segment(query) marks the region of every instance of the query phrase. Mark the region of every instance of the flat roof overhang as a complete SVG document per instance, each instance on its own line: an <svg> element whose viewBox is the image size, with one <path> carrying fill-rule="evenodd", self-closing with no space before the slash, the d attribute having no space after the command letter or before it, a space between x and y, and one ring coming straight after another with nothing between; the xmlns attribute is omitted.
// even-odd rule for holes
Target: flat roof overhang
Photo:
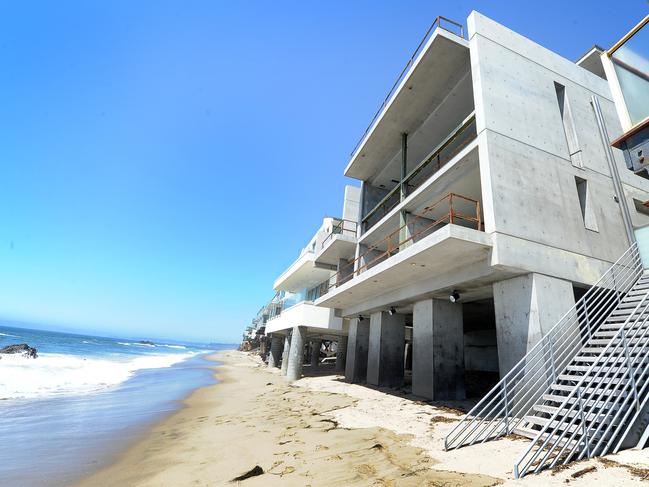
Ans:
<svg viewBox="0 0 649 487"><path fill-rule="evenodd" d="M278 291L297 292L305 288L311 288L321 283L330 277L333 271L332 266L325 264L318 264L315 260L315 256L313 252L307 252L295 261L274 283L274 289Z"/></svg>
<svg viewBox="0 0 649 487"><path fill-rule="evenodd" d="M377 295L393 291L417 281L426 279L432 275L445 273L455 268L483 260L492 248L491 236L484 232L455 225L449 224L357 276L340 286L330 291L315 302L319 306L346 309Z"/></svg>
<svg viewBox="0 0 649 487"><path fill-rule="evenodd" d="M356 238L348 235L340 234L332 235L332 237L326 243L316 257L315 262L330 265L337 265L339 259L348 259L354 256L357 242Z"/></svg>
<svg viewBox="0 0 649 487"><path fill-rule="evenodd" d="M344 174L349 177L361 180L369 180L400 149L402 133L411 133L417 129L444 99L465 73L470 63L468 41L441 28L437 28L429 39L410 69L352 155Z"/></svg>

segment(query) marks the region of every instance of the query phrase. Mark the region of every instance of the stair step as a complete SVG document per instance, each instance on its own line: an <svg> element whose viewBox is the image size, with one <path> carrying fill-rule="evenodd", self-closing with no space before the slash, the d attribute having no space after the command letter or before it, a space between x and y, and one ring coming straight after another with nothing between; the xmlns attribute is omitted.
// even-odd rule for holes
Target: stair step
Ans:
<svg viewBox="0 0 649 487"><path fill-rule="evenodd" d="M518 427L514 429L514 433L528 438L534 440L539 436L539 431L531 428L523 427ZM568 443L570 449L577 444L580 440L570 440L564 437L558 444L562 447ZM555 435L545 433L539 437L543 441L549 437L553 437Z"/></svg>
<svg viewBox="0 0 649 487"><path fill-rule="evenodd" d="M611 384L617 384L624 383L628 381L626 371L622 373L617 373L615 378L611 378L608 373L606 377L598 376L596 380L598 384L606 385ZM566 374L562 374L558 376L558 380L565 381L578 382L584 377L575 375L571 376ZM584 387L591 383L588 380ZM572 385L567 385L567 387L575 387Z"/></svg>
<svg viewBox="0 0 649 487"><path fill-rule="evenodd" d="M571 425L567 425L572 419L568 420L568 423L564 423L562 419L550 421L550 418L545 418L537 416L526 416L522 419L525 424L523 428L535 425L543 428L549 424L549 429L554 433L566 431L573 433L577 430L580 434L582 429L582 424L579 418ZM595 421L594 415L591 414L587 421L586 425L594 425L588 421ZM606 429L604 427L597 436L601 437L601 433ZM605 418L605 416L601 415L600 420ZM579 414L579 410L574 412ZM599 421L596 426L599 426Z"/></svg>
<svg viewBox="0 0 649 487"><path fill-rule="evenodd" d="M612 338L594 338L589 340L585 346L585 348L590 348L596 345L607 345L612 342ZM641 344L649 343L649 336L641 337L636 337L631 333L625 337L628 344L632 345L638 343L643 343ZM621 337L616 338L614 343L622 342Z"/></svg>
<svg viewBox="0 0 649 487"><path fill-rule="evenodd" d="M626 372L626 365L622 365L613 368L609 371L608 367L604 366L605 367L595 367L592 371L593 373L597 373L605 369L607 372L617 374L621 373ZM580 365L571 365L566 366L566 371L578 373L580 372L584 373L590 371L590 366ZM577 376L581 378L581 375Z"/></svg>
<svg viewBox="0 0 649 487"><path fill-rule="evenodd" d="M564 391L569 393L573 391L574 387L569 385L557 384L556 383L551 385L551 390L556 391Z"/></svg>
<svg viewBox="0 0 649 487"><path fill-rule="evenodd" d="M552 416L559 411L559 407L545 404L538 404L533 407L533 410L540 414L542 413L547 414ZM570 411L564 410L560 412L559 417L567 416L572 418L575 414L579 414L579 411ZM609 404L605 411L617 410L621 407L619 404L613 405ZM588 419L590 420L592 415L593 409L590 409ZM596 407L598 411L602 409L601 407Z"/></svg>
<svg viewBox="0 0 649 487"><path fill-rule="evenodd" d="M585 356L581 354L600 354L606 350L607 351L606 355L608 356L612 353L616 354L620 353L623 349L621 341L618 341L607 350L607 349L607 345L584 346L577 357ZM629 352L631 356L636 355L641 352L641 346L637 349L633 350L633 343L631 343L631 347L629 348ZM619 343L619 347L615 346Z"/></svg>

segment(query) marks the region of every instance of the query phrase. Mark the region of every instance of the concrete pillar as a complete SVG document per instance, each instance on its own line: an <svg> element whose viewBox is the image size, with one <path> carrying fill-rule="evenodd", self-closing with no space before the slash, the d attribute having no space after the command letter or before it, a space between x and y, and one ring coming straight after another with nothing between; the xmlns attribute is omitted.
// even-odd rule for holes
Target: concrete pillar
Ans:
<svg viewBox="0 0 649 487"><path fill-rule="evenodd" d="M465 399L464 362L464 342L462 305L445 300L435 299L427 299L415 303L413 309L413 333L412 390L413 394L433 400Z"/></svg>
<svg viewBox="0 0 649 487"><path fill-rule="evenodd" d="M319 364L319 357L320 351L322 344L322 340L320 339L315 339L312 341L311 360L311 365L312 369L317 369L317 368Z"/></svg>
<svg viewBox="0 0 649 487"><path fill-rule="evenodd" d="M494 283L493 287L500 377L504 376L558 321L575 303L572 284L567 281L535 273L525 275Z"/></svg>
<svg viewBox="0 0 649 487"><path fill-rule="evenodd" d="M282 353L283 339L280 335L272 335L270 342L270 351L268 359L268 368L279 367Z"/></svg>
<svg viewBox="0 0 649 487"><path fill-rule="evenodd" d="M369 337L369 329L370 325L368 319L360 320L356 318L350 320L345 369L345 380L348 382L359 382L366 381Z"/></svg>
<svg viewBox="0 0 649 487"><path fill-rule="evenodd" d="M399 314L390 315L386 312L376 312L370 316L370 330L367 367L367 384L379 386L398 387L403 386L404 376L405 325L405 315Z"/></svg>
<svg viewBox="0 0 649 487"><path fill-rule="evenodd" d="M339 373L345 373L346 355L347 351L348 341L347 337L339 337L338 342L337 340L336 359L335 370Z"/></svg>
<svg viewBox="0 0 649 487"><path fill-rule="evenodd" d="M300 326L294 326L291 339L291 346L288 359L287 378L290 382L301 378L304 355L304 348L306 337L306 327Z"/></svg>
<svg viewBox="0 0 649 487"><path fill-rule="evenodd" d="M285 338L284 345L282 353L281 374L286 376L287 372L289 359L289 355L291 346L291 337L290 332L287 331Z"/></svg>

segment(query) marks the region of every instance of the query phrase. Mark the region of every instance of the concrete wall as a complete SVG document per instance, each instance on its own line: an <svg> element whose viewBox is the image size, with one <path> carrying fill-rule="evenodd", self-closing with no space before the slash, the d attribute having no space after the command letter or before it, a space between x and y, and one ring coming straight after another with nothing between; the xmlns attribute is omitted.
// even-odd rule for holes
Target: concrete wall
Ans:
<svg viewBox="0 0 649 487"><path fill-rule="evenodd" d="M550 330L575 303L573 290L570 282L534 273L498 282L493 285L500 376L502 377Z"/></svg>
<svg viewBox="0 0 649 487"><path fill-rule="evenodd" d="M615 261L627 247L619 205L613 199L614 192L604 149L590 102L592 95L598 95L610 136L620 130L607 82L573 63L475 12L468 18L476 115L480 147L480 167L486 230L521 239L519 246L524 247L526 241L537 242L549 247L611 262ZM570 108L574 139L583 168L575 167L557 98L555 82L565 87L564 96ZM597 231L586 228L581 210L575 177L587 180L591 215ZM500 247L492 260L494 265L521 266L521 259L512 260L506 247ZM649 200L649 183L631 174L634 194L640 192ZM527 260L533 262L543 258L544 248L529 246ZM621 172L627 173L621 153L616 158ZM564 268L568 269L575 264L566 261ZM567 277L559 268L559 277Z"/></svg>
<svg viewBox="0 0 649 487"><path fill-rule="evenodd" d="M466 333L464 334L464 359L465 369L475 371L498 372L499 368L497 344L497 338L495 330L480 330Z"/></svg>
<svg viewBox="0 0 649 487"><path fill-rule="evenodd" d="M316 306L309 302L301 302L283 311L280 316L268 321L266 328L266 333L270 333L282 330L289 330L296 326L307 326L317 328L336 330L343 330L343 319L337 315L334 309Z"/></svg>
<svg viewBox="0 0 649 487"><path fill-rule="evenodd" d="M344 193L344 200L341 218L345 220L359 222L360 214L360 206L361 188L356 186L346 185Z"/></svg>

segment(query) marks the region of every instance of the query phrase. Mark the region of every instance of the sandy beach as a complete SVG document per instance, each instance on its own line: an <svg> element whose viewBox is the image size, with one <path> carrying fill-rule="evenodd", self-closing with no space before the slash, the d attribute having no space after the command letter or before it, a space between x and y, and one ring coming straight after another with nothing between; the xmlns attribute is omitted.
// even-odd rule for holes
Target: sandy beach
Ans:
<svg viewBox="0 0 649 487"><path fill-rule="evenodd" d="M459 412L447 407L427 403L342 381L339 375L318 375L303 378L290 386L276 370L268 370L255 355L230 351L218 354L219 365L215 369L219 384L196 390L185 402L185 407L159 423L119 457L116 463L82 480L77 486L216 486L223 485L268 486L472 486L515 485L648 485L649 461L646 451L626 451L619 455L579 462L568 467L516 480L511 475L512 464L525 446L525 440L508 438L451 452L443 452L443 438L461 416ZM240 481L234 480L257 467L259 474Z"/></svg>

